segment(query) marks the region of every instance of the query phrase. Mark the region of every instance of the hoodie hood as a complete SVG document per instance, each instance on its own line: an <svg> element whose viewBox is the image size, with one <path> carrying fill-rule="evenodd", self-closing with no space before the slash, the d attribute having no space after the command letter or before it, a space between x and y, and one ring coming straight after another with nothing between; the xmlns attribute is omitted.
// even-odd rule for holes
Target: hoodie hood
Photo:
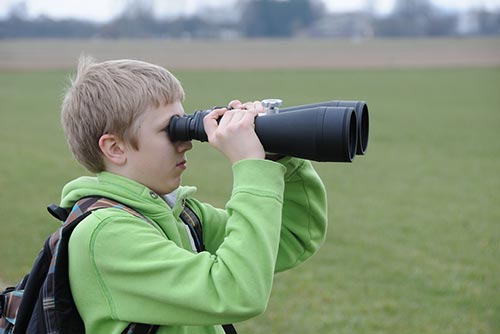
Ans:
<svg viewBox="0 0 500 334"><path fill-rule="evenodd" d="M168 203L173 206L171 208L163 198L147 187L135 181L119 175L108 172L100 172L96 177L84 176L76 179L70 182L63 188L61 202L60 206L67 209L71 209L77 201L83 197L96 196L100 196L112 199L132 208L153 219L164 214L166 210L172 210L174 215L180 214L184 204L185 199L196 191L196 187L180 187L168 198L174 198L176 202Z"/></svg>

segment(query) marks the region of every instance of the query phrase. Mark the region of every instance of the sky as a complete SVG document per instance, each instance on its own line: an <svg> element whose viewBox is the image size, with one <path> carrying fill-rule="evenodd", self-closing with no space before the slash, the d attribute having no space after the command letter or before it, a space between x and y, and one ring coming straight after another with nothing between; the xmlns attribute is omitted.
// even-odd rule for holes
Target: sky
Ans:
<svg viewBox="0 0 500 334"><path fill-rule="evenodd" d="M106 21L119 14L121 10L127 2L127 0L0 0L0 17L4 17L13 4L25 2L27 6L28 17L34 17L45 15L56 19L65 18L72 18L85 19L98 22ZM154 10L161 16L167 16L186 15L191 14L201 7L206 6L216 7L221 5L234 3L237 0L154 0ZM328 10L334 12L351 11L365 7L367 2L371 2L375 4L375 10L379 13L388 13L394 4L394 0L322 0L325 4ZM447 9L456 10L465 10L470 8L485 7L489 9L493 9L500 8L500 0L431 0L436 6Z"/></svg>

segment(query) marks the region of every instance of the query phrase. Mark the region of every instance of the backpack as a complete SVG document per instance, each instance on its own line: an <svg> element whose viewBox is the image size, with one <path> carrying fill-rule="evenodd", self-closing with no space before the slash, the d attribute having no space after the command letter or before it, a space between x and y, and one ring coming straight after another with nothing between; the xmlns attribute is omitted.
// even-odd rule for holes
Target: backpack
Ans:
<svg viewBox="0 0 500 334"><path fill-rule="evenodd" d="M71 234L77 225L95 210L106 208L119 208L151 224L146 217L134 210L118 202L102 197L87 197L79 200L69 214L65 209L52 204L48 207L48 211L55 217L64 222L46 241L35 262L29 274L24 277L16 287L9 287L0 294L0 334L85 334L84 324L77 310L70 290L68 270L68 245ZM184 223L188 226L193 238L198 252L205 250L202 237L202 226L197 215L186 205L180 215ZM159 325L132 323L124 329L123 334L154 334L158 329ZM237 332L232 325L223 325L225 332L233 334Z"/></svg>

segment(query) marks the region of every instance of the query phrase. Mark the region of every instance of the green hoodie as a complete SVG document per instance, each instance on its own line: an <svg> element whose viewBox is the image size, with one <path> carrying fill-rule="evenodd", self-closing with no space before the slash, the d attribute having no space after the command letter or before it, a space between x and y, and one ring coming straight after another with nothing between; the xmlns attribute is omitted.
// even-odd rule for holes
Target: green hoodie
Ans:
<svg viewBox="0 0 500 334"><path fill-rule="evenodd" d="M81 177L67 184L63 190L61 207L71 208L80 197L95 195L108 197L129 206L153 221L152 225L122 210L113 208L97 210L79 224L71 236L69 247L69 278L74 299L89 334L104 334L121 333L130 322L161 325L157 333L224 333L219 324L240 322L264 312L270 296L274 273L297 266L317 251L325 236L326 228L326 198L323 184L309 162L294 158L288 158L279 163L263 160L243 160L233 165L233 191L224 211L191 198L196 189L192 187L180 187L176 192L176 202L171 208L163 198L137 182L105 171L94 177ZM192 250L189 234L179 216L185 202L194 210L202 222L206 251L198 253Z"/></svg>

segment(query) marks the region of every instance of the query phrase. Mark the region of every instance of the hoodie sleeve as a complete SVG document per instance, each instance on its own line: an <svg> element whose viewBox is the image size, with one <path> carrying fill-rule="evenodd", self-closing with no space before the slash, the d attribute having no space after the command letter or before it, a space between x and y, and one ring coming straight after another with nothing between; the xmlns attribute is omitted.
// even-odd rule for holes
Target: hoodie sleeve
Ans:
<svg viewBox="0 0 500 334"><path fill-rule="evenodd" d="M286 167L282 214L282 226L280 234L280 241L276 267L277 272L292 268L303 262L317 251L323 242L326 234L327 224L327 207L326 194L323 183L314 169L310 161L294 158L285 158L279 162ZM217 209L208 204L204 204L194 201L190 203L200 214L204 223L204 239L208 251L215 252L224 239L225 235L225 225L229 215L225 210Z"/></svg>
<svg viewBox="0 0 500 334"><path fill-rule="evenodd" d="M327 226L327 207L326 194L323 183L314 169L310 161L294 158L285 158L283 163L287 169L285 176L284 202L282 210L282 224L279 249L276 266L276 271L279 272L292 268L303 262L318 251L325 238Z"/></svg>

